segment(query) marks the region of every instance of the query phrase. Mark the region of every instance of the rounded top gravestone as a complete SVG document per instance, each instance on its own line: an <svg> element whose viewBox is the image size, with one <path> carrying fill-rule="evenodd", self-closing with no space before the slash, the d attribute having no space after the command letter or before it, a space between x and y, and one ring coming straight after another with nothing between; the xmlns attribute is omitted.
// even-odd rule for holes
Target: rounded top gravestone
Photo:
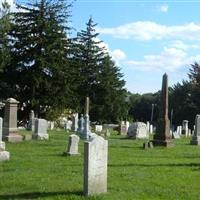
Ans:
<svg viewBox="0 0 200 200"><path fill-rule="evenodd" d="M128 137L135 139L140 138L148 138L148 133L146 124L142 122L136 122L132 124L131 124L128 129Z"/></svg>

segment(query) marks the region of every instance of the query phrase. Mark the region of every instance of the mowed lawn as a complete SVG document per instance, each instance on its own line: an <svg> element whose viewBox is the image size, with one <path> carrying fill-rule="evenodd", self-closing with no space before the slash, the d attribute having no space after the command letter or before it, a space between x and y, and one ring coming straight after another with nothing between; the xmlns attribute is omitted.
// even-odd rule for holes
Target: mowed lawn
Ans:
<svg viewBox="0 0 200 200"><path fill-rule="evenodd" d="M112 135L109 139L108 178L108 193L101 195L90 197L83 196L83 141L80 142L80 156L70 157L65 157L61 155L66 148L69 133L62 131L51 131L49 141L27 141L15 144L6 144L6 148L11 154L11 161L0 163L0 199L48 199L52 199L56 200L61 199L67 200L74 199L95 199L99 200L104 199L120 200L149 199L157 199L176 200L183 199L187 200L196 199L200 199L200 147L189 145L190 138L183 138L179 140L174 140L175 146L169 149L163 148L157 148L146 150L142 149L143 140L131 140L125 139L121 136Z"/></svg>

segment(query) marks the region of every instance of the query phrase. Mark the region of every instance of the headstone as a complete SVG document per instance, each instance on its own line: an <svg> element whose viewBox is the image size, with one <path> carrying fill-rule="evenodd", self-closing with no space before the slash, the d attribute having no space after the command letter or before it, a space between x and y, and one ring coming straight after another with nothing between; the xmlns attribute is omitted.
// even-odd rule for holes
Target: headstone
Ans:
<svg viewBox="0 0 200 200"><path fill-rule="evenodd" d="M49 130L53 130L55 125L54 121L48 121L48 128Z"/></svg>
<svg viewBox="0 0 200 200"><path fill-rule="evenodd" d="M35 119L35 130L32 136L34 140L35 139L42 140L46 139L47 140L49 139L49 135L47 133L47 121L44 119Z"/></svg>
<svg viewBox="0 0 200 200"><path fill-rule="evenodd" d="M129 126L128 133L128 137L131 138L135 139L140 138L138 139L147 138L149 137L149 133L148 135L146 124L142 122L136 122L134 123Z"/></svg>
<svg viewBox="0 0 200 200"><path fill-rule="evenodd" d="M188 120L183 120L182 125L182 134L186 136L187 138L188 134Z"/></svg>
<svg viewBox="0 0 200 200"><path fill-rule="evenodd" d="M85 141L84 146L84 193L86 196L98 194L107 192L107 170L108 150L108 141L104 139L100 136L98 136L89 141Z"/></svg>
<svg viewBox="0 0 200 200"><path fill-rule="evenodd" d="M200 145L200 115L196 115L195 123L195 127L194 134L192 137L192 139L190 143L193 145Z"/></svg>
<svg viewBox="0 0 200 200"><path fill-rule="evenodd" d="M29 121L28 126L28 130L32 130L30 131L34 132L35 119L35 115L33 110L31 110L29 114Z"/></svg>
<svg viewBox="0 0 200 200"><path fill-rule="evenodd" d="M152 134L153 132L153 125L150 125L149 133Z"/></svg>
<svg viewBox="0 0 200 200"><path fill-rule="evenodd" d="M11 142L20 142L24 139L23 138L22 136L17 134L18 130L17 125L17 107L19 102L12 98L10 98L6 100L5 106L5 110L3 126L3 140Z"/></svg>
<svg viewBox="0 0 200 200"><path fill-rule="evenodd" d="M66 151L66 152L63 153L66 155L72 156L79 155L78 148L79 141L80 139L77 135L73 134L69 136L69 140L68 147Z"/></svg>
<svg viewBox="0 0 200 200"><path fill-rule="evenodd" d="M78 122L78 133L81 134L83 133L84 129L84 121L83 114L81 114L81 116Z"/></svg>
<svg viewBox="0 0 200 200"><path fill-rule="evenodd" d="M160 118L158 122L158 127L157 125L156 133L154 136L153 141L153 145L156 146L163 146L167 147L172 146L172 138L170 134L170 122L168 116L168 78L167 74L164 74L163 77L162 85L161 100Z"/></svg>
<svg viewBox="0 0 200 200"><path fill-rule="evenodd" d="M147 131L150 132L150 122L148 120L146 124L147 126Z"/></svg>
<svg viewBox="0 0 200 200"><path fill-rule="evenodd" d="M6 161L10 159L10 153L6 151L5 150L5 142L2 141L2 128L3 120L4 119L0 118L0 161Z"/></svg>
<svg viewBox="0 0 200 200"><path fill-rule="evenodd" d="M153 142L151 141L148 142L148 146L151 150L153 147Z"/></svg>
<svg viewBox="0 0 200 200"><path fill-rule="evenodd" d="M65 123L64 128L66 130L72 130L72 121L71 120L67 120Z"/></svg>
<svg viewBox="0 0 200 200"><path fill-rule="evenodd" d="M148 149L148 142L144 142L143 145L143 149Z"/></svg>
<svg viewBox="0 0 200 200"><path fill-rule="evenodd" d="M4 119L0 118L0 151L6 150L5 149L5 142L2 141L2 132L3 126L2 128L3 120Z"/></svg>
<svg viewBox="0 0 200 200"><path fill-rule="evenodd" d="M101 125L95 125L95 132L102 132L103 128L103 126Z"/></svg>
<svg viewBox="0 0 200 200"><path fill-rule="evenodd" d="M76 114L73 114L72 119L72 131L77 132L78 126L78 113L74 113Z"/></svg>
<svg viewBox="0 0 200 200"><path fill-rule="evenodd" d="M182 126L177 126L177 131L176 131L179 136L183 135L182 134Z"/></svg>
<svg viewBox="0 0 200 200"><path fill-rule="evenodd" d="M176 139L180 139L180 133L179 135L177 131L173 131L172 134L172 138Z"/></svg>
<svg viewBox="0 0 200 200"><path fill-rule="evenodd" d="M127 135L127 129L128 131L127 126L124 121L121 121L120 126L119 125L120 130L118 131L120 131L120 135Z"/></svg>

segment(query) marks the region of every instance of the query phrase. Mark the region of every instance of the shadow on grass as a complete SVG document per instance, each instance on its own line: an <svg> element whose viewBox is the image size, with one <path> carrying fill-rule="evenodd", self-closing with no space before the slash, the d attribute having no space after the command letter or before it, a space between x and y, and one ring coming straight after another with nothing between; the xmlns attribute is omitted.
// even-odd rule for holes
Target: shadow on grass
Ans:
<svg viewBox="0 0 200 200"><path fill-rule="evenodd" d="M64 192L60 191L61 192L32 192L28 193L14 194L0 195L0 199L9 200L19 199L23 199L27 200L28 199L32 199L44 197L51 197L61 195L73 195L82 196L83 194L83 192L81 191L68 192Z"/></svg>
<svg viewBox="0 0 200 200"><path fill-rule="evenodd" d="M109 164L108 167L199 167L200 170L200 163L187 163L171 164L172 163L168 164L134 164L131 163L127 164Z"/></svg>

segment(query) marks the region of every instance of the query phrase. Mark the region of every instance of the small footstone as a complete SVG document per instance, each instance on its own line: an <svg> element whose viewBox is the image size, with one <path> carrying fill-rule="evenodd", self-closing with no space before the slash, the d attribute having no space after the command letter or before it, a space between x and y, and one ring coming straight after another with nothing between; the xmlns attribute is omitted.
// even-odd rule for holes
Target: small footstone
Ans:
<svg viewBox="0 0 200 200"><path fill-rule="evenodd" d="M148 142L148 146L149 148L153 148L153 142L149 141L151 142Z"/></svg>
<svg viewBox="0 0 200 200"><path fill-rule="evenodd" d="M144 142L143 145L143 149L148 149L148 142Z"/></svg>
<svg viewBox="0 0 200 200"><path fill-rule="evenodd" d="M0 161L6 161L10 159L10 153L6 151L0 151Z"/></svg>

